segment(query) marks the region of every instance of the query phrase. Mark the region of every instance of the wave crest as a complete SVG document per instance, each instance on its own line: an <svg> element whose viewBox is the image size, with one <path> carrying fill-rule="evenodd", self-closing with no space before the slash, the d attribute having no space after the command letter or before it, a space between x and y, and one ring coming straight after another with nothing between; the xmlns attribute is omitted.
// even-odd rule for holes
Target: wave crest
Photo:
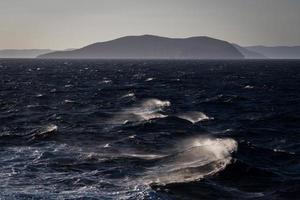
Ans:
<svg viewBox="0 0 300 200"><path fill-rule="evenodd" d="M157 99L149 99L142 102L142 103L124 110L119 113L113 118L112 123L117 124L123 124L129 122L141 121L145 121L156 118L164 118L168 116L161 113L165 107L168 107L172 104L168 101L164 101Z"/></svg>
<svg viewBox="0 0 300 200"><path fill-rule="evenodd" d="M163 158L161 165L152 169L151 172L150 179L147 180L148 184L157 185L164 185L174 183L178 183L196 181L201 179L206 176L214 174L224 169L230 163L232 158L231 154L237 150L237 142L232 139L223 139L201 138L189 140L179 147L184 150L180 150L173 154Z"/></svg>
<svg viewBox="0 0 300 200"><path fill-rule="evenodd" d="M193 112L188 112L181 114L180 114L176 117L189 121L194 124L199 122L202 121L213 119L213 118L208 117L207 115L201 112L191 111Z"/></svg>

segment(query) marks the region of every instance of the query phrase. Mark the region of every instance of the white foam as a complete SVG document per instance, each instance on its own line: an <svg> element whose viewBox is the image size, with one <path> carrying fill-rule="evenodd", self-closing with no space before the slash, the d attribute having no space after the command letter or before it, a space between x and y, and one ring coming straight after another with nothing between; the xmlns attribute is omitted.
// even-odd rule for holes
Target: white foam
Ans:
<svg viewBox="0 0 300 200"><path fill-rule="evenodd" d="M66 88L73 87L73 85L71 84L66 84L64 87Z"/></svg>
<svg viewBox="0 0 300 200"><path fill-rule="evenodd" d="M106 79L108 80L104 80L100 82L100 84L104 83L105 84L112 83L112 80Z"/></svg>
<svg viewBox="0 0 300 200"><path fill-rule="evenodd" d="M47 126L46 130L49 132L56 131L58 130L58 126L53 124L52 124L48 126Z"/></svg>
<svg viewBox="0 0 300 200"><path fill-rule="evenodd" d="M154 80L154 78L150 77L151 78L148 78L144 81L148 82Z"/></svg>
<svg viewBox="0 0 300 200"><path fill-rule="evenodd" d="M162 101L158 99L148 99L137 105L127 108L120 112L116 114L116 115L111 121L111 123L121 124L125 124L129 122L144 121L145 121L156 118L163 118L167 117L167 115L160 113L164 108L169 106L171 105L169 101Z"/></svg>
<svg viewBox="0 0 300 200"><path fill-rule="evenodd" d="M201 112L191 111L193 112L188 112L180 114L176 117L187 120L194 124L201 121L213 119L213 118L208 117L207 115Z"/></svg>
<svg viewBox="0 0 300 200"><path fill-rule="evenodd" d="M139 116L141 120L147 120L145 121L157 118L164 118L169 116L167 115L166 115L158 113L153 113L147 112L145 113L137 113L137 116Z"/></svg>
<svg viewBox="0 0 300 200"><path fill-rule="evenodd" d="M106 144L102 147L107 148L111 147L109 143Z"/></svg>
<svg viewBox="0 0 300 200"><path fill-rule="evenodd" d="M121 98L132 97L136 96L135 95L134 93L129 93L127 94L122 96Z"/></svg>
<svg viewBox="0 0 300 200"><path fill-rule="evenodd" d="M179 151L175 154L170 157L162 158L166 160L161 165L154 168L150 169L149 176L146 178L145 183L150 184L152 183L166 185L164 184L195 181L201 179L206 176L214 174L224 169L231 161L231 154L237 150L237 142L232 139L223 139L201 138L195 138L197 139L192 139L185 142L179 146Z"/></svg>
<svg viewBox="0 0 300 200"><path fill-rule="evenodd" d="M248 89L253 89L254 87L255 86L248 85L243 88Z"/></svg>
<svg viewBox="0 0 300 200"><path fill-rule="evenodd" d="M74 103L76 101L67 99L63 101L66 103Z"/></svg>
<svg viewBox="0 0 300 200"><path fill-rule="evenodd" d="M139 154L131 153L133 154L128 154L124 153L126 154L122 154L122 156L129 157L139 158L146 159L155 159L164 157L165 155L149 154Z"/></svg>
<svg viewBox="0 0 300 200"><path fill-rule="evenodd" d="M163 110L163 108L167 107L171 105L169 101L163 101L156 99L150 99L145 101L139 106L126 110L128 111L136 116L141 120L148 120L156 118L163 118L168 116L160 113L159 112Z"/></svg>
<svg viewBox="0 0 300 200"><path fill-rule="evenodd" d="M43 134L56 132L58 130L58 126L54 124L51 124L47 126L38 133L38 135L43 135Z"/></svg>
<svg viewBox="0 0 300 200"><path fill-rule="evenodd" d="M41 94L37 94L36 97L43 97L45 95Z"/></svg>

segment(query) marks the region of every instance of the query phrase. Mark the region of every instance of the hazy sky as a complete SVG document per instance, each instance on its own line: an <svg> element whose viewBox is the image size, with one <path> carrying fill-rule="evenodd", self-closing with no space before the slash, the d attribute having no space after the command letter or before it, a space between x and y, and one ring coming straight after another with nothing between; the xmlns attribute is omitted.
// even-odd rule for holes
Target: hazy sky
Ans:
<svg viewBox="0 0 300 200"><path fill-rule="evenodd" d="M263 44L268 45L300 45L300 0L0 0L0 49L9 48L50 48L54 49L75 48L81 47L91 43L113 39L125 35L131 35L152 34L173 37L185 37L205 35L245 45Z"/></svg>

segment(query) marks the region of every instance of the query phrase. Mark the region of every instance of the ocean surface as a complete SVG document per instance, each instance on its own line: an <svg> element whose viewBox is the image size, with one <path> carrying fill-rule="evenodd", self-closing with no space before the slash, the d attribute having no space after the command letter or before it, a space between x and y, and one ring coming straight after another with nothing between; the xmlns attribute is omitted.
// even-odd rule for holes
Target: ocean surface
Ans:
<svg viewBox="0 0 300 200"><path fill-rule="evenodd" d="M0 60L0 199L98 199L102 200L119 199L159 199L163 200L186 199L300 199L300 60L230 61L104 60L12 60Z"/></svg>

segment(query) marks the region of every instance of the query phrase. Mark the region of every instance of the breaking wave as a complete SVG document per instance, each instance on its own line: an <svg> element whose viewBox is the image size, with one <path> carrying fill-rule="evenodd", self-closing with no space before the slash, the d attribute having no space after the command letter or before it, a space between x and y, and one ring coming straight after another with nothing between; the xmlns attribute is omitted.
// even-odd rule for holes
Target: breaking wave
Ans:
<svg viewBox="0 0 300 200"><path fill-rule="evenodd" d="M30 140L41 139L48 137L56 132L57 132L58 128L58 126L53 124L51 124L43 128L39 131L31 135L30 136Z"/></svg>
<svg viewBox="0 0 300 200"><path fill-rule="evenodd" d="M198 122L207 120L214 119L207 116L207 115L201 112L191 111L193 112L188 112L181 114L177 115L178 118L184 119L188 121L189 121L194 124Z"/></svg>
<svg viewBox="0 0 300 200"><path fill-rule="evenodd" d="M236 141L232 139L226 139L200 138L191 139L179 145L178 150L174 153L167 156L163 157L160 164L150 170L150 174L146 181L148 185L149 184L160 185L164 185L172 183L178 183L196 181L201 179L206 176L214 174L224 169L230 163L232 158L231 154L236 151L238 146Z"/></svg>
<svg viewBox="0 0 300 200"><path fill-rule="evenodd" d="M168 116L162 113L162 112L165 107L168 107L172 104L168 101L164 101L157 99L149 99L142 102L142 103L132 107L125 109L122 111L116 114L116 115L110 122L113 124L124 124L130 122L145 121L156 118L164 118Z"/></svg>

